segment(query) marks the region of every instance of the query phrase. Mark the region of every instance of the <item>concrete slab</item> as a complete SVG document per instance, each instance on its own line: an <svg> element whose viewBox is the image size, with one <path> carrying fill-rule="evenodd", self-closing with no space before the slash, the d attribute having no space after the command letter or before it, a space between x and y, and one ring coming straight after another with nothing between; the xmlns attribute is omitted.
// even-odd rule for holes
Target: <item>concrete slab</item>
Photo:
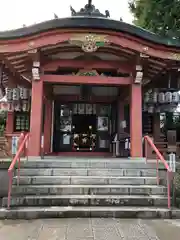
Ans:
<svg viewBox="0 0 180 240"><path fill-rule="evenodd" d="M76 219L50 219L27 221L13 220L8 220L0 221L0 233L1 239L6 240L55 240L59 239L64 240L148 240L167 240L171 239L175 240L179 240L180 232L180 227L178 224L174 224L174 221L170 220L166 221L162 220L123 219L114 219L110 218L106 219L102 218L89 218L85 219L80 218Z"/></svg>

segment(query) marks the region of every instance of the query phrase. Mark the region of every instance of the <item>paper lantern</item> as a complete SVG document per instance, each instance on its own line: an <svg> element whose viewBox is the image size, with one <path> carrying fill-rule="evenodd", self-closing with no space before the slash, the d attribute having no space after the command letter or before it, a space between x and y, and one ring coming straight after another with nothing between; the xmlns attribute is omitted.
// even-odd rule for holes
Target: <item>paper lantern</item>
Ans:
<svg viewBox="0 0 180 240"><path fill-rule="evenodd" d="M165 102L167 103L171 103L172 101L172 93L170 92L166 92L165 95Z"/></svg>
<svg viewBox="0 0 180 240"><path fill-rule="evenodd" d="M179 103L180 97L178 92L173 92L172 95L172 102L175 103Z"/></svg>
<svg viewBox="0 0 180 240"><path fill-rule="evenodd" d="M162 92L161 91L158 95L158 99L159 103L165 103L165 94Z"/></svg>
<svg viewBox="0 0 180 240"><path fill-rule="evenodd" d="M158 94L155 90L152 94L152 101L153 103L157 103L158 101Z"/></svg>
<svg viewBox="0 0 180 240"><path fill-rule="evenodd" d="M29 110L29 101L24 100L22 103L22 111L24 112L28 112Z"/></svg>
<svg viewBox="0 0 180 240"><path fill-rule="evenodd" d="M6 97L8 102L13 100L13 90L10 88L6 88Z"/></svg>
<svg viewBox="0 0 180 240"><path fill-rule="evenodd" d="M20 90L20 98L23 100L25 100L29 98L29 90L26 88L21 87Z"/></svg>
<svg viewBox="0 0 180 240"><path fill-rule="evenodd" d="M14 101L18 101L20 98L20 93L19 88L13 88L13 99Z"/></svg>
<svg viewBox="0 0 180 240"><path fill-rule="evenodd" d="M144 95L144 101L145 103L149 103L150 101L150 93L148 92L147 91Z"/></svg>
<svg viewBox="0 0 180 240"><path fill-rule="evenodd" d="M14 110L17 111L21 111L21 107L20 103L16 103L18 104L14 104Z"/></svg>

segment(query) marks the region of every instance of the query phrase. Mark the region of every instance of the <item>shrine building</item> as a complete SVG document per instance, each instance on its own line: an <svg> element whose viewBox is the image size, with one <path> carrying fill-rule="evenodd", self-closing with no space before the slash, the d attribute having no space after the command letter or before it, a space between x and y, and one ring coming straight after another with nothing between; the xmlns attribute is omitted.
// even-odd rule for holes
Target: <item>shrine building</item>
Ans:
<svg viewBox="0 0 180 240"><path fill-rule="evenodd" d="M6 95L7 103L1 103L1 109L5 104L8 111L5 135L10 143L13 136L19 136L21 132L29 132L28 155L34 157L45 155L64 154L76 155L81 153L101 156L112 155L112 142L115 140L130 139L130 155L133 159L143 157L143 148L142 139L145 134L151 136L156 144L167 144L166 134L169 129L163 130L161 118L166 117L175 112L180 101L179 95L180 79L180 42L175 39L167 39L156 35L141 28L126 23L121 20L117 21L110 18L110 12L101 13L93 4L89 3L79 11L71 7L71 16L66 18L58 18L57 16L52 20L9 31L0 32L0 44L1 66L0 78L1 90L1 99ZM177 149L179 147L177 138Z"/></svg>

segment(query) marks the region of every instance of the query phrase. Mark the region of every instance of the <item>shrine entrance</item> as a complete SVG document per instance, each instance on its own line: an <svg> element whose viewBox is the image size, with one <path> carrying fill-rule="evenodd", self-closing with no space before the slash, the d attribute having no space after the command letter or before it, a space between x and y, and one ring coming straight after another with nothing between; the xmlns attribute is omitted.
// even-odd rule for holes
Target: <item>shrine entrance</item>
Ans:
<svg viewBox="0 0 180 240"><path fill-rule="evenodd" d="M73 146L76 151L92 151L95 146L96 140L96 116L95 114L91 115L85 115L87 114L79 115L77 114L72 116L72 124L73 128L72 130L74 137L74 146Z"/></svg>
<svg viewBox="0 0 180 240"><path fill-rule="evenodd" d="M72 152L70 151L81 152L85 151L88 152L109 152L110 148L112 123L111 118L111 105L107 104L81 103L83 102L75 103L67 103L63 104L58 101L55 101L54 108L54 124L53 147L53 152ZM115 123L115 121L112 122Z"/></svg>

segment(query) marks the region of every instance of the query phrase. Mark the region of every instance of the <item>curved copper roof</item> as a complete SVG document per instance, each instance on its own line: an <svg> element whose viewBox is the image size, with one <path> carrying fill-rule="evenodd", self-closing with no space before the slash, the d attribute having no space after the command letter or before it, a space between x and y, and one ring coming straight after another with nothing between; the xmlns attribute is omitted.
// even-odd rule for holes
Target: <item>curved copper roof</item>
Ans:
<svg viewBox="0 0 180 240"><path fill-rule="evenodd" d="M154 43L171 47L180 47L180 41L173 39L164 38L138 27L126 23L121 21L112 20L107 18L96 17L90 16L71 16L73 17L59 19L55 19L40 23L27 27L20 28L15 30L5 31L0 32L0 40L8 40L21 38L25 37L30 36L51 30L60 29L73 29L71 28L78 29L96 29L107 30L126 33Z"/></svg>

